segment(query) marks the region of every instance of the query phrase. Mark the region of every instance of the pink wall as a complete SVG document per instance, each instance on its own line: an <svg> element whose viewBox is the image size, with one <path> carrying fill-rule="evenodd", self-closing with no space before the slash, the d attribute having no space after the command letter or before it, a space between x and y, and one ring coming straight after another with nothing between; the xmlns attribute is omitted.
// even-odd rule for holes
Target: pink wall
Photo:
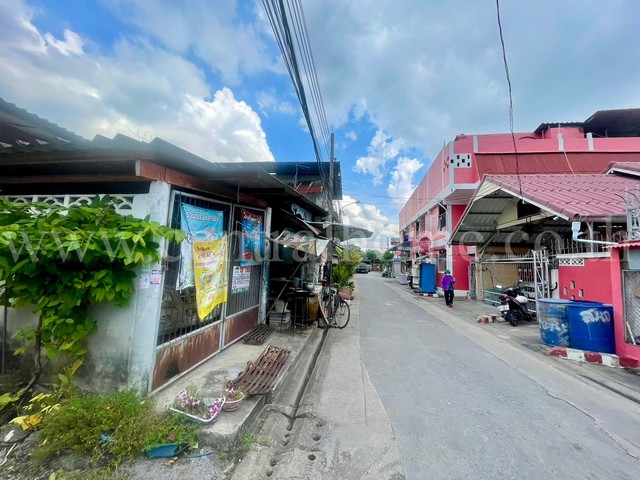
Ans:
<svg viewBox="0 0 640 480"><path fill-rule="evenodd" d="M466 253L468 247L452 246L453 262L453 274L456 279L455 288L459 290L469 290L469 262Z"/></svg>
<svg viewBox="0 0 640 480"><path fill-rule="evenodd" d="M611 285L613 293L611 302L614 310L614 331L615 337L616 353L620 358L620 365L624 367L636 367L640 366L640 346L636 346L625 342L624 305L622 278L622 271L620 257L621 249L613 248L611 251L611 272L610 270Z"/></svg>
<svg viewBox="0 0 640 480"><path fill-rule="evenodd" d="M441 150L401 211L399 220L401 228L426 205L440 194L444 188L449 186L449 171L446 159L450 149L450 144L446 144ZM558 153L559 149L557 134L561 132L563 136L565 152L589 152L589 142L579 127L563 127L550 129L542 134L537 134L533 132L523 132L515 133L517 148L520 153ZM509 133L477 135L477 153L494 154L504 153L508 155L514 152L512 137ZM593 138L593 152L640 152L640 137L610 137L608 138ZM472 169L455 169L455 183L474 183L480 180L475 159L472 159ZM460 134L453 143L454 153L474 153L474 136Z"/></svg>
<svg viewBox="0 0 640 480"><path fill-rule="evenodd" d="M608 304L612 302L612 286L610 281L612 260L611 258L585 258L583 267L559 266L559 294L561 299L576 300L584 300L602 302ZM582 289L583 296L580 295Z"/></svg>

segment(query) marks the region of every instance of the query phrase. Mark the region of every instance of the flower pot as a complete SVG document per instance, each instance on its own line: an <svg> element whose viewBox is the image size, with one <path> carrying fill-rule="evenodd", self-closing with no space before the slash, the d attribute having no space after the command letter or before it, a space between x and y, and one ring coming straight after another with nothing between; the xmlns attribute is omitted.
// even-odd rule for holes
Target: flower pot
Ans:
<svg viewBox="0 0 640 480"><path fill-rule="evenodd" d="M146 446L145 449L147 456L151 458L165 458L172 457L180 453L188 448L188 445L176 443L171 443L169 444L156 445L150 446Z"/></svg>
<svg viewBox="0 0 640 480"><path fill-rule="evenodd" d="M235 399L233 400L229 400L225 398L225 401L222 406L222 410L229 412L235 411L239 409L245 397L244 394L240 393L241 394L237 394Z"/></svg>
<svg viewBox="0 0 640 480"><path fill-rule="evenodd" d="M354 299L354 295L352 290L351 290L347 287L341 287L339 291L339 296L344 299L348 300L352 300Z"/></svg>
<svg viewBox="0 0 640 480"><path fill-rule="evenodd" d="M219 414L221 410L217 412L211 418L207 419L203 418L170 406L169 410L175 413L185 416L190 419L204 424L208 424L213 422ZM212 405L213 402L222 401L221 407L224 408L225 399L223 396L222 398L210 399L204 399L207 406Z"/></svg>

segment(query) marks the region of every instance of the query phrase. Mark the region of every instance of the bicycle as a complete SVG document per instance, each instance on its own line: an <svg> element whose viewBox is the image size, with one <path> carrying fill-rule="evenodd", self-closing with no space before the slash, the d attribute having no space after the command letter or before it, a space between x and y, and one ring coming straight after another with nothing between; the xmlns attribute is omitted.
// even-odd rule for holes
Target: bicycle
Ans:
<svg viewBox="0 0 640 480"><path fill-rule="evenodd" d="M328 328L337 328L342 329L346 327L350 319L350 307L345 297L339 293L338 286L336 284L331 288L325 287L322 292L322 298L324 307L323 312L326 322Z"/></svg>

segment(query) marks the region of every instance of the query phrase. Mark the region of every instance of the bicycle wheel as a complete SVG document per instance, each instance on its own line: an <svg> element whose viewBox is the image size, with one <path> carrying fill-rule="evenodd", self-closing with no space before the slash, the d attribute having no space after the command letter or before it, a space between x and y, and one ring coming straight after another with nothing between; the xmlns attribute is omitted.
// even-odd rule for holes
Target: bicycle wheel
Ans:
<svg viewBox="0 0 640 480"><path fill-rule="evenodd" d="M350 319L350 306L345 300L341 299L340 300L339 306L335 314L334 322L336 327L342 329L346 327Z"/></svg>

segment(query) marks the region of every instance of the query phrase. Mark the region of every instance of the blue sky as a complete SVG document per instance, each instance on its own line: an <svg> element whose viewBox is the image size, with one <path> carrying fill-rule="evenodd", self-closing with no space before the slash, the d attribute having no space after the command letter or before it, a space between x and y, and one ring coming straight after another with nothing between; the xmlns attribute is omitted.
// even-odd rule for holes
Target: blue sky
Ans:
<svg viewBox="0 0 640 480"><path fill-rule="evenodd" d="M149 141L156 135L213 161L314 161L313 151L300 108L260 1L200 0L180 1L158 0L3 0L0 4L0 97L87 137L122 133ZM397 235L398 211L444 143L459 135L508 131L508 98L498 34L494 1L330 0L302 1L329 128L336 136L336 158L342 162L345 203L362 202L345 208L346 221L375 230L383 247L387 237ZM532 130L542 122L583 120L598 109L638 107L640 62L638 18L640 8L635 0L614 0L604 3L594 0L539 0L533 9L527 0L502 2L502 19L514 93L515 129Z"/></svg>

